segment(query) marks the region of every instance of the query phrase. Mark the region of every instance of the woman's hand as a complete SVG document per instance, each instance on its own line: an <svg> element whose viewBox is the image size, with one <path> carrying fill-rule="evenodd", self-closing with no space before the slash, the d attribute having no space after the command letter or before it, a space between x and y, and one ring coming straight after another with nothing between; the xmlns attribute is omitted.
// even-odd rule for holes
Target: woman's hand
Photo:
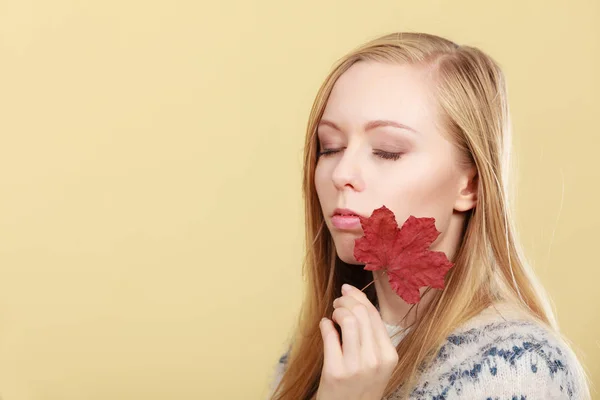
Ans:
<svg viewBox="0 0 600 400"><path fill-rule="evenodd" d="M380 400L398 360L398 355L395 347L392 343L378 311L368 299L364 293L350 285L342 285L342 297L335 299L333 304L334 308L332 319L341 327L343 344L340 344L340 338L331 320L324 318L320 323L320 328L324 344L324 363L316 400Z"/></svg>

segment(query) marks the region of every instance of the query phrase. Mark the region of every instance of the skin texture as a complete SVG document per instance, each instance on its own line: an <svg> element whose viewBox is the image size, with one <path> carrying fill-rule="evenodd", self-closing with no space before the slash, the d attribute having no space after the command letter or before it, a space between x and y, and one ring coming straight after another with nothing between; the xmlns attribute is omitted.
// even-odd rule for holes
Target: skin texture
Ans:
<svg viewBox="0 0 600 400"><path fill-rule="evenodd" d="M476 168L462 166L458 152L441 128L439 113L431 87L432 80L427 69L414 66L360 61L355 64L340 77L334 86L318 128L319 154L315 174L315 185L325 220L340 259L359 268L363 267L353 256L354 240L362 236L362 229L344 230L334 227L331 218L336 208L347 208L367 218L376 209L384 205L393 211L400 226L411 214L417 217L434 217L440 235L430 250L443 251L452 261L460 242L465 215L476 203ZM342 399L380 399L397 361L397 355L382 321L392 324L411 324L415 317L414 312L409 313L410 306L394 293L383 271L375 271L374 275L380 313L358 289L352 288L334 302L335 311L331 319L325 319L320 325L325 347L325 362L318 395L319 400ZM333 322L340 325L344 339L342 346ZM402 127L387 126L372 121L393 121ZM423 297L420 304L427 304L432 292Z"/></svg>

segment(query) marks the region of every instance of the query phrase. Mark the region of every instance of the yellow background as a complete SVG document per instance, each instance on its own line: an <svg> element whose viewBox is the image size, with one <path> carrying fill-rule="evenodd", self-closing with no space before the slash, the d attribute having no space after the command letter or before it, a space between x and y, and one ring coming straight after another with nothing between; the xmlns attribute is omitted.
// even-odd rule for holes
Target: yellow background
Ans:
<svg viewBox="0 0 600 400"><path fill-rule="evenodd" d="M351 48L381 34L401 30L432 32L486 50L502 64L508 79L519 168L518 222L527 252L555 302L563 330L574 343L595 381L600 384L600 277L598 257L600 189L599 140L600 2L596 0L562 1L296 1L166 1L0 0L0 226L0 395L3 400L206 399L258 399L265 395L270 372L284 346L300 303L303 226L300 178L304 129L313 97L333 62Z"/></svg>

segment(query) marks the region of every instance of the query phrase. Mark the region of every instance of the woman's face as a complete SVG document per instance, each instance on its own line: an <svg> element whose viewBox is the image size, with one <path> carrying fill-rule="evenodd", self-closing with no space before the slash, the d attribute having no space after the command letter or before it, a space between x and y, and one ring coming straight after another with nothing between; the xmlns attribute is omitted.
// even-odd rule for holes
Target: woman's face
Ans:
<svg viewBox="0 0 600 400"><path fill-rule="evenodd" d="M447 232L457 232L462 220L456 216L474 206L474 199L467 187L474 170L467 171L459 167L457 151L441 132L437 123L437 108L432 97L426 70L412 66L371 62L358 62L343 74L335 84L318 127L319 153L315 174L315 184L322 211L336 247L338 256L347 263L358 264L353 255L354 240L363 235L358 217L343 216L350 213L369 217L374 210L384 205L393 211L400 227L411 214L417 217L435 217L437 229L442 233L431 248L448 253L452 248L443 245L443 241L456 242L456 238L445 239Z"/></svg>

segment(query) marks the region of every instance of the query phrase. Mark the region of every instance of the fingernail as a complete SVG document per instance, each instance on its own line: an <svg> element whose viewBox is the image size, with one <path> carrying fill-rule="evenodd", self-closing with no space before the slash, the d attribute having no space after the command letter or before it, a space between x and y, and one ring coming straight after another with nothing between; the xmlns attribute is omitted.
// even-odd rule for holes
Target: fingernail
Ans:
<svg viewBox="0 0 600 400"><path fill-rule="evenodd" d="M342 287L342 291L345 292L349 291L350 289L350 285L346 284L343 284Z"/></svg>

